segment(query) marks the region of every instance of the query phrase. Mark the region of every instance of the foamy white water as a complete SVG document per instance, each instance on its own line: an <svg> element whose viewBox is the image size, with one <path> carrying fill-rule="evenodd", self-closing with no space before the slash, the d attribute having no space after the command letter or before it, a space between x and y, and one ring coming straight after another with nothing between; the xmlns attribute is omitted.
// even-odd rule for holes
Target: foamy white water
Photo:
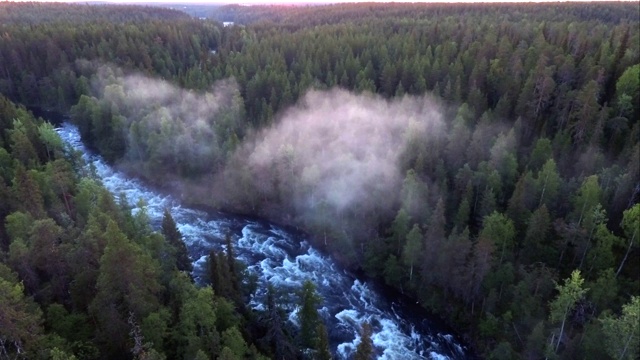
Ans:
<svg viewBox="0 0 640 360"><path fill-rule="evenodd" d="M209 249L221 250L224 246L224 235L231 233L237 257L246 263L249 271L257 277L260 285L249 304L257 310L263 309L266 296L266 282L271 282L283 295L278 298L278 302L288 313L288 320L297 325L297 291L305 280L309 279L314 282L323 302L319 311L327 327L336 359L347 359L351 357L360 341L359 333L361 324L367 320L373 327L372 339L379 359L391 360L436 359L467 359L466 350L456 342L453 335L442 332L426 318L417 318L405 306L391 302L375 291L372 286L340 268L333 260L317 251L303 239L267 222L249 220L220 213L211 213L182 206L178 199L151 189L140 181L130 178L106 164L102 158L88 151L82 142L77 127L69 123L63 123L58 132L64 141L75 149L81 151L87 164L93 166L106 188L116 195L124 194L130 204L135 205L142 199L146 205L146 210L154 228L159 228L165 207L169 208L182 234L194 265L194 275L197 279L204 273Z"/></svg>

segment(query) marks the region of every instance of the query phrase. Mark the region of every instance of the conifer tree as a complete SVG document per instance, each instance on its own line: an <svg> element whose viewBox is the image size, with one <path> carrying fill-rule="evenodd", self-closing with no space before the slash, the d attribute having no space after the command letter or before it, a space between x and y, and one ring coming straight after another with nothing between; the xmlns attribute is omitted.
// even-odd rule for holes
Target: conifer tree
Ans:
<svg viewBox="0 0 640 360"><path fill-rule="evenodd" d="M317 308L320 303L320 297L317 295L315 285L310 280L306 280L303 284L300 293L300 301L301 305L299 313L300 323L300 342L304 348L316 349L318 346L318 336L317 331L320 320Z"/></svg>
<svg viewBox="0 0 640 360"><path fill-rule="evenodd" d="M316 332L318 336L318 342L317 353L315 357L316 360L332 360L331 352L329 346L330 346L328 336L327 330L324 324L320 321L317 328Z"/></svg>
<svg viewBox="0 0 640 360"><path fill-rule="evenodd" d="M373 349L373 343L371 338L372 332L371 325L367 322L362 324L361 335L360 343L358 344L354 360L371 360L374 354Z"/></svg>
<svg viewBox="0 0 640 360"><path fill-rule="evenodd" d="M226 258L219 259L220 264L227 270L223 271L228 274L229 288L229 293L228 297L234 301L239 306L243 305L242 299L241 276L235 256L231 236L228 232L225 237L226 249Z"/></svg>
<svg viewBox="0 0 640 360"><path fill-rule="evenodd" d="M185 244L183 241L182 235L178 229L176 224L168 209L165 209L163 216L161 230L162 233L169 244L173 249L175 253L175 263L178 270L190 273L192 270L192 264Z"/></svg>

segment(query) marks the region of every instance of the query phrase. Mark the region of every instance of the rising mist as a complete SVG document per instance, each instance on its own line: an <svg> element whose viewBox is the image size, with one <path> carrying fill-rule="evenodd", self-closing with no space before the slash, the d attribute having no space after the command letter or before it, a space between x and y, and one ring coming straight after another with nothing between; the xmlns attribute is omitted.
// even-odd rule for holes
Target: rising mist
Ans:
<svg viewBox="0 0 640 360"><path fill-rule="evenodd" d="M226 159L235 147L245 128L242 102L236 81L230 79L216 82L208 92L192 91L175 86L164 80L151 78L138 74L126 74L122 70L108 66L99 66L92 82L94 96L87 101L89 110L76 108L75 113L88 113L90 116L75 116L74 121L82 126L83 121L95 124L95 108L100 108L101 128L94 128L90 134L101 152L112 150L120 139L125 150L118 154L118 164L122 167L133 171L156 182L185 178L192 179L206 176L222 168ZM111 138L108 143L101 144L101 140Z"/></svg>
<svg viewBox="0 0 640 360"><path fill-rule="evenodd" d="M94 81L99 104L107 104L113 113L112 120L126 141L126 151L117 163L123 168L143 176L159 185L172 187L186 201L241 213L256 215L280 222L302 227L331 241L339 239L351 247L367 238L378 236L378 226L394 215L402 201L422 201L426 199L403 199L403 193L418 194L414 191L402 191L407 168L406 159L421 153L433 154L436 160L447 137L440 104L429 96L418 97L410 96L389 100L369 93L357 94L340 89L310 91L294 106L276 115L272 125L257 131L246 131L238 88L233 80L220 81L208 92L200 93L179 88L160 80L148 78L137 74L127 75L108 67L102 67Z"/></svg>
<svg viewBox="0 0 640 360"><path fill-rule="evenodd" d="M407 97L391 100L369 94L356 94L340 89L328 91L311 91L295 106L277 117L274 125L246 139L229 161L224 171L216 176L216 189L225 189L214 194L226 204L294 224L330 232L335 236L350 236L352 227L373 235L375 218L388 215L397 206L399 189L405 176L400 161L410 142L418 139L429 147L429 139L441 137L446 130L439 104L427 97Z"/></svg>

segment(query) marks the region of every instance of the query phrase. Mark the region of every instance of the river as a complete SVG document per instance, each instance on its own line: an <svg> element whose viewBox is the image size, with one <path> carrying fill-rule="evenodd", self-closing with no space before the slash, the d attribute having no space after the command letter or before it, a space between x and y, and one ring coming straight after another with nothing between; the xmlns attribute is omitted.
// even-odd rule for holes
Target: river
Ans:
<svg viewBox="0 0 640 360"><path fill-rule="evenodd" d="M341 268L329 257L320 253L305 240L303 235L285 230L268 222L247 219L218 212L195 209L183 206L178 199L147 186L137 179L133 179L109 166L101 157L88 151L82 142L77 127L64 121L57 130L64 141L75 149L81 151L87 164L92 164L105 187L117 196L123 193L132 205L143 199L154 230L160 229L164 208L169 208L182 234L194 266L194 276L198 281L205 270L206 258L210 249L222 250L226 232L232 234L237 257L247 264L248 269L258 280L258 289L250 301L250 306L257 310L261 309L265 296L266 282L272 282L283 294L277 301L285 309L291 322L297 323L297 297L295 293L306 279L312 279L323 300L322 307L319 311L327 327L333 352L337 359L349 359L354 352L359 341L360 324L365 321L371 322L373 329L372 339L379 359L397 360L428 359L465 359L469 357L468 351L456 341L456 337L428 316L416 306L393 300L374 284L363 280Z"/></svg>

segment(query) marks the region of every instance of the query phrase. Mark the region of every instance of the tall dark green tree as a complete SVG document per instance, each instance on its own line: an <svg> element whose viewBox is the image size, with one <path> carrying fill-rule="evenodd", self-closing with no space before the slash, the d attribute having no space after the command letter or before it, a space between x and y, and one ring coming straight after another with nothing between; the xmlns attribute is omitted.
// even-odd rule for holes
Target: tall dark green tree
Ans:
<svg viewBox="0 0 640 360"><path fill-rule="evenodd" d="M317 353L314 358L318 360L332 360L332 355L330 349L330 345L328 337L327 329L323 322L319 321L316 332L318 336Z"/></svg>
<svg viewBox="0 0 640 360"><path fill-rule="evenodd" d="M356 353L354 357L355 360L371 360L374 354L373 343L371 338L372 334L372 330L371 325L367 322L362 324L360 337L360 341L356 349Z"/></svg>
<svg viewBox="0 0 640 360"><path fill-rule="evenodd" d="M318 307L321 303L321 300L316 291L315 285L310 280L306 280L303 284L300 293L300 308L299 312L300 326L300 333L299 337L301 345L306 348L318 349L319 341L318 327L321 322L318 312Z"/></svg>
<svg viewBox="0 0 640 360"><path fill-rule="evenodd" d="M228 297L235 300L236 304L239 306L243 305L241 283L242 279L242 275L239 268L239 265L235 257L235 256L231 234L227 233L225 237L226 249L226 258L222 259L219 259L219 262L223 263L227 270L226 271L229 275L230 293Z"/></svg>
<svg viewBox="0 0 640 360"><path fill-rule="evenodd" d="M192 270L192 264L185 244L182 235L178 229L176 224L169 210L165 208L162 221L161 230L166 240L173 249L175 260L175 264L178 270L190 273Z"/></svg>

